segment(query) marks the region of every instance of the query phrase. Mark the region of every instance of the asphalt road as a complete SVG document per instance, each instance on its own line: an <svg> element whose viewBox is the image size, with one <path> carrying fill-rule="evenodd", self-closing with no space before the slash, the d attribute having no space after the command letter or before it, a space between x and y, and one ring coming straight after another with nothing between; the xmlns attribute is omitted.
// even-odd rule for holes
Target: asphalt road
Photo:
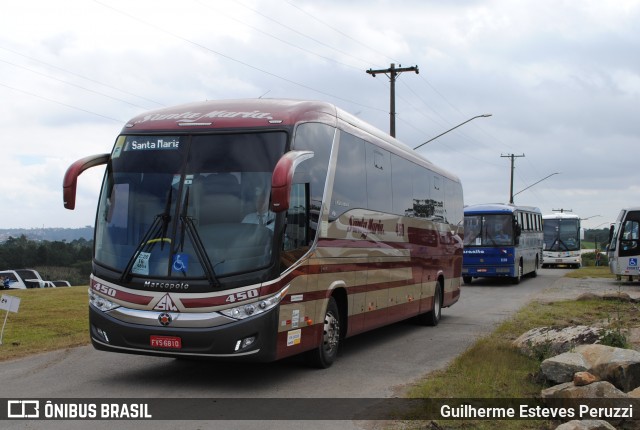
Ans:
<svg viewBox="0 0 640 430"><path fill-rule="evenodd" d="M525 278L519 286L504 282L476 280L471 285L463 286L460 301L450 308L444 309L440 324L436 327L423 327L410 322L400 323L347 339L337 361L331 368L323 370L309 369L301 359L294 358L267 364L237 364L202 361L190 361L99 352L89 346L39 355L0 364L0 399L53 399L66 398L83 399L128 398L140 399L191 398L217 399L240 398L323 398L297 407L316 406L330 408L338 406L336 398L385 398L401 396L407 386L430 372L443 368L481 336L492 331L496 325L535 297L548 294L567 269L541 269L536 278ZM249 429L282 428L303 429L364 428L370 425L364 421L270 421L258 420L228 421L180 420L123 421L6 421L0 423L2 429L71 429L78 428L113 429L128 428L160 430L166 429L245 428Z"/></svg>

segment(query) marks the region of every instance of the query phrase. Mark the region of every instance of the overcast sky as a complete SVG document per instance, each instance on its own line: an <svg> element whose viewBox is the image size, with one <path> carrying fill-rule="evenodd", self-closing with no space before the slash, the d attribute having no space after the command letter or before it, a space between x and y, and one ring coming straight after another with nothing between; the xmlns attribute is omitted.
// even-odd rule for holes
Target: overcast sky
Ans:
<svg viewBox="0 0 640 430"><path fill-rule="evenodd" d="M462 178L465 204L509 202L510 154L524 157L515 158L514 192L516 204L539 206L545 214L562 207L587 219L584 227L608 227L623 206L640 206L640 54L640 1L564 0L350 1L272 0L99 0L34 1L5 3L0 19L0 129L3 136L0 163L0 228L79 227L93 224L103 168L95 168L80 175L76 211L63 209L61 185L65 169L79 157L110 151L116 136L129 118L150 109L200 100L261 97L329 100L383 130L389 132L389 80L385 75L370 76L365 70L418 65L420 73L403 72L396 83L397 137L412 148L479 114L493 114L488 118L477 118L418 149L422 155Z"/></svg>

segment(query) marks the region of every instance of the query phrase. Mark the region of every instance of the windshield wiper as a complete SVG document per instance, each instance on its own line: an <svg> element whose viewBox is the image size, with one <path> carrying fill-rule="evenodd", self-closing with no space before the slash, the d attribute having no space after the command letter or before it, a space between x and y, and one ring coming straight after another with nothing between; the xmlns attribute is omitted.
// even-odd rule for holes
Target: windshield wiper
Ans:
<svg viewBox="0 0 640 430"><path fill-rule="evenodd" d="M156 215L152 223L145 233L141 240L138 244L127 264L120 278L120 281L130 280L131 274L133 267L144 247L148 245L152 248L155 244L158 237L160 237L161 249L163 249L169 224L171 220L170 210L172 198L173 187L170 187L164 210L162 213Z"/></svg>
<svg viewBox="0 0 640 430"><path fill-rule="evenodd" d="M182 223L181 238L179 246L181 253L184 249L185 230L188 233L194 247L194 251L201 262L208 281L213 285L220 288L220 283L215 274L214 268L212 265L197 229L194 224L192 217L188 216L187 213L189 202L189 193L190 189L187 189L180 217Z"/></svg>

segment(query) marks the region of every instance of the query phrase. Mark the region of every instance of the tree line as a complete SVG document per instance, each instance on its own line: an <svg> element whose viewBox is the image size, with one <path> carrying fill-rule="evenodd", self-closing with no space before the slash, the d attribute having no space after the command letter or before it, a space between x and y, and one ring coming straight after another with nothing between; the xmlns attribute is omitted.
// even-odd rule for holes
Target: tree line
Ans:
<svg viewBox="0 0 640 430"><path fill-rule="evenodd" d="M91 269L93 241L81 238L70 242L62 241L37 241L29 240L24 234L17 238L9 237L4 243L0 244L0 270L8 270L30 268L38 270L45 280L60 279L59 273L64 273L64 278L74 285L87 284Z"/></svg>

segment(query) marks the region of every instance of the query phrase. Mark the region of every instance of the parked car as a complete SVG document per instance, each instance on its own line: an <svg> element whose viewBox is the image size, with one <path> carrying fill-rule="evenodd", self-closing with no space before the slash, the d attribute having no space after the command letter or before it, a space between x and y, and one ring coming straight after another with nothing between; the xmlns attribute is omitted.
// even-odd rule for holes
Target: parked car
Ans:
<svg viewBox="0 0 640 430"><path fill-rule="evenodd" d="M2 280L2 289L20 289L43 288L55 288L56 284L53 282L44 280L36 270L30 269L18 269L14 270L6 270L0 271L0 280Z"/></svg>
<svg viewBox="0 0 640 430"><path fill-rule="evenodd" d="M12 270L6 270L4 271L0 271L0 278L3 282L3 289L26 289L27 287L22 278L16 271Z"/></svg>
<svg viewBox="0 0 640 430"><path fill-rule="evenodd" d="M51 281L54 285L56 287L70 287L71 285L69 281L63 280L54 280L56 281Z"/></svg>

